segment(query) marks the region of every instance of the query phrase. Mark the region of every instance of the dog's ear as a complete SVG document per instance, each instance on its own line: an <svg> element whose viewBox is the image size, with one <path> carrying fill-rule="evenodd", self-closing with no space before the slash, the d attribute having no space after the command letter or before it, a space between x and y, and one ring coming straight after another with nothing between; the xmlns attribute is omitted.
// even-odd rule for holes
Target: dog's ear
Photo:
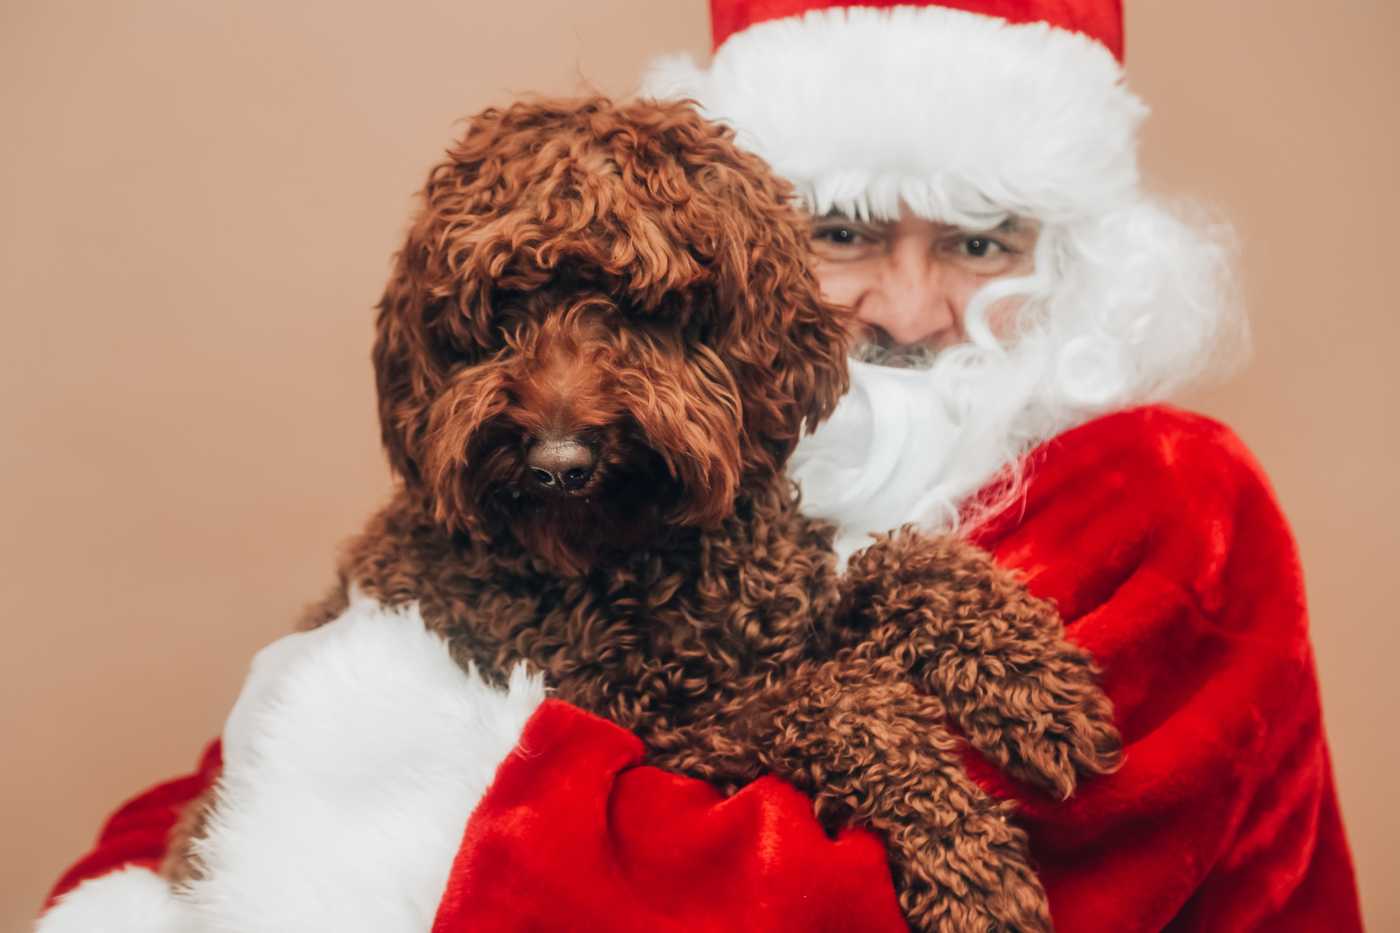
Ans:
<svg viewBox="0 0 1400 933"><path fill-rule="evenodd" d="M781 469L805 428L810 428L829 415L848 386L846 359L849 339L841 311L823 300L813 273L809 219L797 208L795 192L758 157L736 147L731 130L702 119L690 103L649 103L665 114L661 126L670 156L685 165L687 190L666 222L673 242L684 244L706 273L714 307L709 310L709 338L736 378L744 405L744 428L749 437L748 466Z"/></svg>
<svg viewBox="0 0 1400 933"><path fill-rule="evenodd" d="M395 267L378 306L377 331L372 356L375 373L381 437L392 470L411 486L421 481L418 459L426 426L432 386L437 380L425 330L429 298L421 234L428 220L421 217L412 230L404 247L395 259Z"/></svg>
<svg viewBox="0 0 1400 933"><path fill-rule="evenodd" d="M520 158L531 137L530 109L522 106L503 110L491 108L470 119L464 138L448 151L448 157L432 169L420 197L420 212L409 230L378 307L376 339L372 355L376 376L381 435L392 469L411 486L422 482L423 458L431 407L458 364L476 360L480 349L496 340L491 302L496 285L524 290L542 283L544 276L530 267L507 269L514 250L511 212L521 200L526 171L505 178L507 166Z"/></svg>
<svg viewBox="0 0 1400 933"><path fill-rule="evenodd" d="M769 177L762 196L744 198L745 207L730 214L726 226L726 254L715 267L718 275L717 300L731 322L719 332L718 349L731 368L745 402L745 421L779 469L787 461L802 434L829 416L848 387L847 354L850 339L840 311L823 300L813 273L807 220L789 200L790 190Z"/></svg>

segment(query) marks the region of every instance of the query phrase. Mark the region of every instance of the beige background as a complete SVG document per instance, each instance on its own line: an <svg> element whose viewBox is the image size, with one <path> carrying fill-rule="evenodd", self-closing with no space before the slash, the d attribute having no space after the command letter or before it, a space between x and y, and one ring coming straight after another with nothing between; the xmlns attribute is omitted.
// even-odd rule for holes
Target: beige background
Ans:
<svg viewBox="0 0 1400 933"><path fill-rule="evenodd" d="M280 634L329 580L334 549L384 493L387 478L376 440L367 354L372 310L416 188L464 114L522 91L571 91L581 80L623 94L653 53L708 48L702 0L515 1L414 0L396 5L339 3L2 0L0 14L0 593L6 644L0 655L0 929L22 929L48 885L126 794L187 768L219 726L253 650ZM1397 259L1400 5L1386 0L1129 0L1129 76L1156 111L1146 138L1146 164L1158 188L1203 196L1237 223L1258 351L1251 369L1192 403L1231 422L1262 459L1294 524L1308 571L1317 654L1339 782L1371 927L1400 928L1396 820L1397 582L1396 403L1400 310L1393 288Z"/></svg>

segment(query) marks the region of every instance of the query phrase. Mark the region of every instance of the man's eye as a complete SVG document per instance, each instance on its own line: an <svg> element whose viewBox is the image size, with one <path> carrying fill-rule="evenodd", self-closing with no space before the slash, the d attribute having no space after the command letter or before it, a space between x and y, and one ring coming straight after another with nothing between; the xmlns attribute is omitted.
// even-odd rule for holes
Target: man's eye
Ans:
<svg viewBox="0 0 1400 933"><path fill-rule="evenodd" d="M1006 251L1004 247L994 240L984 237L972 237L964 240L962 244L962 251L967 255L974 258L994 257Z"/></svg>
<svg viewBox="0 0 1400 933"><path fill-rule="evenodd" d="M861 241L861 235L855 230L849 227L841 226L835 226L819 229L814 233L817 239L836 244L848 245Z"/></svg>
<svg viewBox="0 0 1400 933"><path fill-rule="evenodd" d="M813 224L811 231L811 241L815 254L820 259L835 262L863 261L878 255L888 241L888 231L879 225L865 224L845 218L828 218Z"/></svg>

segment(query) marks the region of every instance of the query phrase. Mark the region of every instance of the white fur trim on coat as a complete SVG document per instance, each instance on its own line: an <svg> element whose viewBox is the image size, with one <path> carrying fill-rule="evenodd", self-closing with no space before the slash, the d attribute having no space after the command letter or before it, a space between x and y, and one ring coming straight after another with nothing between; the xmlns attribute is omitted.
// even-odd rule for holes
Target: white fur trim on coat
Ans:
<svg viewBox="0 0 1400 933"><path fill-rule="evenodd" d="M186 933L190 928L187 908L175 898L166 882L148 869L132 867L86 881L60 898L37 923L34 933Z"/></svg>
<svg viewBox="0 0 1400 933"><path fill-rule="evenodd" d="M884 9L840 8L757 24L728 38L705 69L683 55L657 60L640 89L644 96L696 99L708 116L734 126L740 143L768 160L777 173L794 183L810 209L892 219L903 202L920 215L959 222L995 222L1012 212L1057 222L1093 215L1133 195L1137 187L1136 130L1147 109L1123 84L1121 65L1102 44L1086 36L1040 23L1012 24L996 18L937 7Z"/></svg>
<svg viewBox="0 0 1400 933"><path fill-rule="evenodd" d="M454 663L443 640L426 630L417 608L390 609L359 599L341 618L322 629L286 638L258 658L248 684L253 695L241 697L225 733L231 741L214 821L200 852L209 876L188 891L205 929L249 933L295 930L379 933L418 933L430 929L468 818L544 696L542 681L517 669L504 693Z"/></svg>
<svg viewBox="0 0 1400 933"><path fill-rule="evenodd" d="M89 881L61 900L41 921L37 933L332 933L423 933L430 930L469 817L544 696L543 681L517 668L503 692L455 664L444 640L426 630L416 605L395 610L358 598L339 619L314 631L285 637L259 653L224 731L224 767L213 817L198 850L208 876L175 894L150 871L131 869Z"/></svg>

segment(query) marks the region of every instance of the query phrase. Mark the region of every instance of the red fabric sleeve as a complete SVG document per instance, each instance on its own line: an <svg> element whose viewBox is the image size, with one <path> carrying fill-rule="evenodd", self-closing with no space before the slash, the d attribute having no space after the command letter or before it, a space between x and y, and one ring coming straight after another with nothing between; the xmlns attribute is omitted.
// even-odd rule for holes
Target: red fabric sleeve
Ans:
<svg viewBox="0 0 1400 933"><path fill-rule="evenodd" d="M518 933L569 930L581 933L726 933L737 930L771 933L903 933L907 928L895 899L882 841L865 831L850 830L830 839L814 818L810 800L777 778L762 778L727 799L708 784L640 764L643 749L638 739L616 725L552 699L540 706L470 819L432 933Z"/></svg>
<svg viewBox="0 0 1400 933"><path fill-rule="evenodd" d="M208 788L216 778L221 762L220 742L214 741L207 746L196 771L188 775L162 783L127 801L106 821L93 848L66 871L52 889L45 904L45 911L59 897L86 881L129 866L138 866L156 870L165 855L168 836L186 806Z"/></svg>
<svg viewBox="0 0 1400 933"><path fill-rule="evenodd" d="M1308 632L1303 583L1293 540L1260 469L1230 430L1213 421L1166 408L1145 408L1102 418L1057 438L1034 454L1028 499L977 536L1003 565L1023 570L1031 591L1057 602L1073 639L1096 656L1126 744L1126 764L1113 776L1088 781L1069 803L1052 802L1012 783L978 759L968 763L976 778L993 793L1018 797L1058 931L1098 930L1361 930L1352 865L1337 807Z"/></svg>

